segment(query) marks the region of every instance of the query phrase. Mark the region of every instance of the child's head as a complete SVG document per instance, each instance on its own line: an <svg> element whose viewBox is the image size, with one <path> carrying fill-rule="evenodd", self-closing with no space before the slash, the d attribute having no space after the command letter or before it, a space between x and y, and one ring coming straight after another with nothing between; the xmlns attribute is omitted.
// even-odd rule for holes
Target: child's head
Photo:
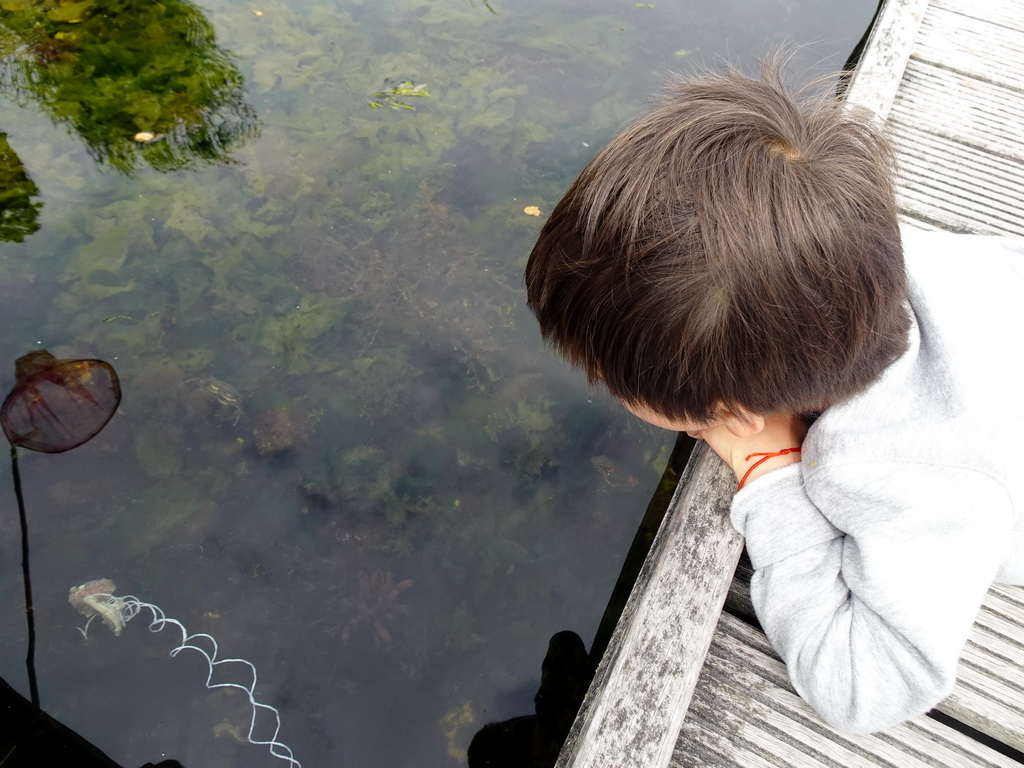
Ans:
<svg viewBox="0 0 1024 768"><path fill-rule="evenodd" d="M647 113L617 135L593 158L553 211L532 252L526 272L528 298L544 337L593 381L601 380L617 398L677 420L710 421L722 403L754 413L809 412L847 398L866 388L905 349L909 320L905 307L906 283L892 178L893 152L869 117L830 99L800 100L785 90L777 66L769 65L759 81L734 72L675 80Z"/></svg>

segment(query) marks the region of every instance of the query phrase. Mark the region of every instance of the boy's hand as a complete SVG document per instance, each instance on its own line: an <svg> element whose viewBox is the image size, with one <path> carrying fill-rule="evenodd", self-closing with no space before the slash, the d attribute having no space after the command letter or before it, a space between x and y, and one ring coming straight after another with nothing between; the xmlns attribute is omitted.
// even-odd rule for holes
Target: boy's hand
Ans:
<svg viewBox="0 0 1024 768"><path fill-rule="evenodd" d="M702 439L730 466L739 481L751 466L763 457L754 456L749 461L745 458L752 453L774 452L789 448L800 447L806 435L808 427L800 417L794 414L774 414L764 418L763 427L752 434L737 435L737 431L725 423L690 434L695 437ZM747 483L766 473L800 461L800 453L794 452L769 459L753 470L747 478Z"/></svg>

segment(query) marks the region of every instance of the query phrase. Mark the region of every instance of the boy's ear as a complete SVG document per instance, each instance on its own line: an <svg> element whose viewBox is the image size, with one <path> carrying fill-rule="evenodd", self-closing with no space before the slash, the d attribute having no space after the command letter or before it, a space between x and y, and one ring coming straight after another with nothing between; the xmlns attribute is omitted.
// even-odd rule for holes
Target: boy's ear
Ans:
<svg viewBox="0 0 1024 768"><path fill-rule="evenodd" d="M761 432L764 428L765 421L763 416L749 413L741 408L730 408L722 406L721 415L722 421L731 434L737 437L751 437Z"/></svg>

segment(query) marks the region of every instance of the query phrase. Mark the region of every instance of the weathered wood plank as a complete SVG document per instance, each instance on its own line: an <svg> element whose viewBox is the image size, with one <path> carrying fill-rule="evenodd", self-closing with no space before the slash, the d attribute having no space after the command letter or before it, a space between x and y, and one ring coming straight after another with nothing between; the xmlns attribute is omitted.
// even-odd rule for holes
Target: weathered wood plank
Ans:
<svg viewBox="0 0 1024 768"><path fill-rule="evenodd" d="M1024 132L1024 92L982 81L912 58L904 74L905 89L898 94L891 108L890 123L909 123L930 134L943 137L1003 158L1024 160L1024 148L1021 144L1021 137Z"/></svg>
<svg viewBox="0 0 1024 768"><path fill-rule="evenodd" d="M967 18L982 16L989 19L996 19L1000 25L1016 31L1024 31L1024 16L1021 12L1021 5L1020 0L985 0L981 2L977 0L932 0L933 4L940 8L956 12Z"/></svg>
<svg viewBox="0 0 1024 768"><path fill-rule="evenodd" d="M913 47L913 58L950 71L1019 91L1022 86L1020 74L1024 69L1024 37L1019 30L1011 29L989 18L973 18L941 7L933 3L925 14L918 37Z"/></svg>
<svg viewBox="0 0 1024 768"><path fill-rule="evenodd" d="M957 686L952 694L938 706L938 710L1020 751L1024 751L1024 587L995 585L990 590L980 611L959 665ZM730 589L728 603L737 606L750 605L749 586L750 571L741 567ZM773 658L777 658L758 629L748 628L744 636L748 644ZM793 691L780 661L770 680L786 690ZM887 731L884 735L891 738L898 731ZM698 692L704 684L703 677L698 684ZM728 620L723 616L723 627Z"/></svg>
<svg viewBox="0 0 1024 768"><path fill-rule="evenodd" d="M895 120L890 125L890 134L899 155L898 194L901 209L908 215L946 228L980 232L1024 235L1024 162L999 157L944 137L932 134L908 122Z"/></svg>
<svg viewBox="0 0 1024 768"><path fill-rule="evenodd" d="M931 7L925 15L888 116L888 127L900 160L899 193L901 207L907 216L936 226L980 232L1024 235L1024 109L1020 72L1024 70L1024 36L992 21L975 19L942 7ZM993 2L971 6L981 8L989 19Z"/></svg>
<svg viewBox="0 0 1024 768"><path fill-rule="evenodd" d="M720 459L702 445L694 451L657 537L557 764L564 768L610 768L616 766L667 766L742 547L742 539L730 524L728 510L736 479Z"/></svg>
<svg viewBox="0 0 1024 768"><path fill-rule="evenodd" d="M879 766L898 768L993 766L1020 768L1018 763L925 716L879 734L857 735L840 734L829 728L791 688L783 664L768 645L762 633L730 615L723 615L671 763L674 768L705 766L745 768L759 764L783 768L872 768Z"/></svg>
<svg viewBox="0 0 1024 768"><path fill-rule="evenodd" d="M943 712L1020 751L1024 751L1024 587L997 586L991 590L980 613L958 668L958 686L938 708Z"/></svg>
<svg viewBox="0 0 1024 768"><path fill-rule="evenodd" d="M923 20L929 0L888 0L872 31L862 59L853 76L846 94L846 101L868 108L883 120L887 115L898 88L901 75L907 64L918 29Z"/></svg>

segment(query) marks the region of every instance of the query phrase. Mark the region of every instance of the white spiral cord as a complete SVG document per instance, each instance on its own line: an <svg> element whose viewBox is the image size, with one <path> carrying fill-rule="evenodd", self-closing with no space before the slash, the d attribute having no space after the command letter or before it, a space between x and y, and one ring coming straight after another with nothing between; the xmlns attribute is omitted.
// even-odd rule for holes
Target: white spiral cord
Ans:
<svg viewBox="0 0 1024 768"><path fill-rule="evenodd" d="M141 601L133 595L121 596L110 594L95 594L94 599L99 598L106 607L118 616L122 624L126 624L144 609L148 609L153 617L148 627L151 632L159 632L167 625L175 625L181 632L181 643L168 653L172 658L185 649L196 651L204 657L208 664L208 676L205 684L208 689L225 687L243 690L247 696L252 712L247 739L252 745L267 746L271 755L287 762L290 768L301 768L301 763L294 758L291 748L276 739L281 727L280 713L275 707L255 701L254 692L257 680L256 668L251 662L240 658L218 659L218 644L211 635L203 633L189 634L183 624L175 619L166 617L162 609L153 604ZM235 682L212 682L215 667L231 664L243 664L251 674L251 682L247 685ZM275 726L272 736L268 739L254 738L257 715L260 710L265 710L273 714ZM93 614L82 631L84 636L89 625L97 614ZM205 645L207 640L212 649L208 650L194 643L199 642Z"/></svg>

